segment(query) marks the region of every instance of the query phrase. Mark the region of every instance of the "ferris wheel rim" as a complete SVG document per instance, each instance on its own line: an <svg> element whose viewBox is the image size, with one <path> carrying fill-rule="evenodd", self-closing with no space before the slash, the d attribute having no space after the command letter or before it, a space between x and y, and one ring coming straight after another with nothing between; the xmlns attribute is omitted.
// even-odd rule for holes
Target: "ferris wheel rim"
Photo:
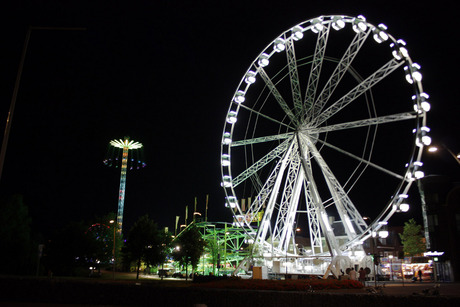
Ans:
<svg viewBox="0 0 460 307"><path fill-rule="evenodd" d="M296 34L315 30L325 26L334 27L334 22L341 20L346 24L352 24L352 27L366 26L368 34L386 35L386 40L397 46L396 50L401 58L398 60L395 55L395 62L401 63L398 67L405 64L411 69L414 65L405 47L401 47L402 41L396 39L387 32L385 27L381 25L375 26L367 22L361 15L357 17L338 15L329 15L309 19L298 24L283 32L267 45L251 64L240 81L230 103L227 115L227 121L224 126L221 148L221 159L225 156L230 158L232 148L240 145L232 140L235 124L228 121L235 120L241 108L246 108L244 102L246 94L252 83L248 78L253 78L264 71L256 69L262 65L261 60L269 61L272 56L281 51L276 50L276 44L283 40L285 45L288 40L293 41ZM409 167L403 175L399 186L394 193L392 198L376 219L363 230L360 235L353 238L340 248L345 249L352 245L358 243L370 234L370 230L376 230L380 222L387 221L394 213L402 202L402 198L406 195L413 181L413 163L420 161L423 147L414 145L408 161ZM423 90L421 80L413 80L416 99L415 105L419 107L418 111L406 117L413 116L416 121L416 139L426 124L426 111L421 107ZM281 133L275 136L271 136L272 139L287 140L299 130L290 125L297 120L287 111L284 119L289 118L290 123L286 124L283 119L281 123L287 130L291 128L291 132ZM227 202L234 203L229 205L234 215L242 214L233 186L224 187ZM221 169L223 184L228 177L233 182L231 167L221 160ZM309 129L317 128L328 118L323 118L314 125L310 125ZM240 226L247 227L253 235L254 229L245 220ZM404 48L403 52L397 48Z"/></svg>

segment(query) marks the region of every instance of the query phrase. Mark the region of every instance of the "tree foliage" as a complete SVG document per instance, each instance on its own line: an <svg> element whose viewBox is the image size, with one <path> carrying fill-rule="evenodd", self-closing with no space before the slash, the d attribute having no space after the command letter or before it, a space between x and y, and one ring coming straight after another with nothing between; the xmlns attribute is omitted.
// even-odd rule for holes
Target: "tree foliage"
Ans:
<svg viewBox="0 0 460 307"><path fill-rule="evenodd" d="M405 255L410 256L415 256L420 254L426 251L426 246L424 240L425 240L422 234L422 226L417 224L414 219L411 219L407 222L405 222L403 233L399 235L403 244L403 248Z"/></svg>
<svg viewBox="0 0 460 307"><path fill-rule="evenodd" d="M219 253L217 240L214 236L214 238L208 238L206 241L205 251L210 255L211 255L211 259L213 270L212 272L214 273L216 268L218 268L219 262Z"/></svg>
<svg viewBox="0 0 460 307"><path fill-rule="evenodd" d="M0 273L7 274L30 274L36 254L33 253L34 250L31 238L31 220L29 216L28 207L24 204L22 195L14 195L0 202L0 244L2 251L0 254Z"/></svg>
<svg viewBox="0 0 460 307"><path fill-rule="evenodd" d="M206 244L202 237L202 236L195 224L191 224L188 228L181 232L177 238L173 243L175 247L173 251L173 258L178 261L181 266L185 266L186 270L186 275L188 275L188 265L191 265L194 270L195 270L199 262L200 258L204 251Z"/></svg>
<svg viewBox="0 0 460 307"><path fill-rule="evenodd" d="M125 260L136 262L137 270L137 279L139 276L139 270L142 261L149 265L157 265L165 261L166 255L166 248L168 244L168 236L164 233L158 230L157 224L153 220L149 219L148 215L144 215L138 219L131 229L129 230L125 247L123 251Z"/></svg>
<svg viewBox="0 0 460 307"><path fill-rule="evenodd" d="M74 276L89 273L89 266L96 265L101 248L100 243L93 237L86 234L88 227L87 223L82 222L70 222L61 229L57 230L51 237L45 247L45 253L44 262L48 273L59 276Z"/></svg>
<svg viewBox="0 0 460 307"><path fill-rule="evenodd" d="M94 221L90 227L84 233L92 239L96 244L94 252L95 252L95 257L99 260L101 264L105 264L107 265L111 263L113 257L115 256L115 259L120 259L121 255L120 252L123 245L122 235L117 231L116 215L114 212L110 212L110 213L102 217L96 217ZM115 243L115 250L114 247L114 241Z"/></svg>
<svg viewBox="0 0 460 307"><path fill-rule="evenodd" d="M67 276L84 275L89 274L89 267L101 268L101 266L109 266L113 256L114 229L112 225L109 221L115 218L115 213L110 213L103 217L97 217L91 222L79 221L81 222L70 222L61 229L59 229L52 235L50 240L45 244L45 255L43 263L46 267L46 272L59 276ZM119 259L118 252L122 245L121 235L115 232L116 252L116 259Z"/></svg>

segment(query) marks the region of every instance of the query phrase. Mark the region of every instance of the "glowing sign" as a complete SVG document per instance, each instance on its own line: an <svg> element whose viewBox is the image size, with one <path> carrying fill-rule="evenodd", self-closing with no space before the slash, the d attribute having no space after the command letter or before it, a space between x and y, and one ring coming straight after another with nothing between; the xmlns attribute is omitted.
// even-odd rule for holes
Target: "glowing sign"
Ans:
<svg viewBox="0 0 460 307"><path fill-rule="evenodd" d="M423 256L428 257L432 257L441 256L445 253L444 252L440 252L434 251L435 252L430 251L423 254L425 255Z"/></svg>

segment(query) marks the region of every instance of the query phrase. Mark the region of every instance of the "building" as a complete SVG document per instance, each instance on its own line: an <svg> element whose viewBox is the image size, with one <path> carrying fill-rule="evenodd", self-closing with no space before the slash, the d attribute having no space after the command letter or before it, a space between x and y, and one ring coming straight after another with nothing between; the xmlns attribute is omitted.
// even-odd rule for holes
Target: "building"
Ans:
<svg viewBox="0 0 460 307"><path fill-rule="evenodd" d="M460 247L459 243L460 231L460 182L453 181L451 177L438 175L431 175L423 178L421 181L424 193L427 210L428 228L430 240L430 251L445 252L441 257L432 257L435 261L438 280L451 281L460 281Z"/></svg>

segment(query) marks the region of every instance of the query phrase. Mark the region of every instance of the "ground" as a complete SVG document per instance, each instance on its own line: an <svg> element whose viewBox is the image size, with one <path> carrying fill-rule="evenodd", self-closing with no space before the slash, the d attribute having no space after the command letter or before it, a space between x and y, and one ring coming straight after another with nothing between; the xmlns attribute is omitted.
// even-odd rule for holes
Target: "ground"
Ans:
<svg viewBox="0 0 460 307"><path fill-rule="evenodd" d="M291 306L325 306L338 304L342 306L368 306L372 303L372 307L392 305L391 307L412 305L423 306L460 306L460 284L452 283L445 283L439 284L439 295L433 295L434 283L387 283L375 292L374 283L362 289L319 290L312 293L304 291L279 291L242 289L208 289L190 281L170 279L161 280L153 276L142 276L139 280L135 280L135 275L128 273L117 273L114 280L110 272L105 272L101 278L24 278L0 276L0 306L179 306L194 306L198 304L204 304L208 307L215 306Z"/></svg>

